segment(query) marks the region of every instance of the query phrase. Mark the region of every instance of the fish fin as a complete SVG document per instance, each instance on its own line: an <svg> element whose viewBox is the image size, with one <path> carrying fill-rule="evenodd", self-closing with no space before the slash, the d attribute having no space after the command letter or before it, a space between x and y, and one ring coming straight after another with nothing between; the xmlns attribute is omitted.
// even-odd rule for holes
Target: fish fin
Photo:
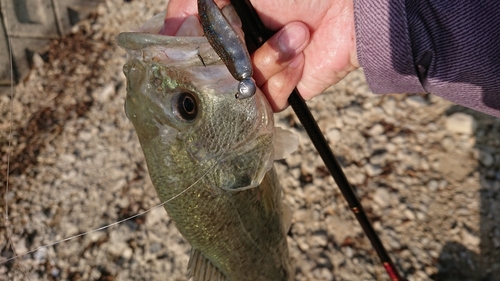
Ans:
<svg viewBox="0 0 500 281"><path fill-rule="evenodd" d="M283 159L287 157L292 153L297 150L299 143L298 135L288 130L285 130L279 127L275 127L275 132L274 155L274 160L278 160Z"/></svg>
<svg viewBox="0 0 500 281"><path fill-rule="evenodd" d="M220 270L207 259L199 250L193 248L191 249L190 258L188 264L188 279L192 277L192 281L229 281Z"/></svg>
<svg viewBox="0 0 500 281"><path fill-rule="evenodd" d="M283 219L285 235L290 230L292 218L292 212L291 207L284 203L282 203L283 209Z"/></svg>

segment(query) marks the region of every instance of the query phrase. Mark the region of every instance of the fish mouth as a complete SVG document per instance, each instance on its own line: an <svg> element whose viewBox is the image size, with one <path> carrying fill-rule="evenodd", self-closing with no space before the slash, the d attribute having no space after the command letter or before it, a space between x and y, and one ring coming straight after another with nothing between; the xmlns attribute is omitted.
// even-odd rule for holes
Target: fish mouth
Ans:
<svg viewBox="0 0 500 281"><path fill-rule="evenodd" d="M166 11L157 14L147 21L140 27L130 32L122 32L117 37L117 43L131 54L137 51L148 49L148 47L163 46L169 46L174 49L178 47L178 49L195 51L206 59L205 63L210 64L219 58L209 45L197 16L193 15L186 18L174 36L166 35L167 26L165 24L165 19ZM193 55L191 51L186 55L182 55L182 52L178 52L179 55L172 55L168 61L183 61L187 60L186 56L191 58Z"/></svg>

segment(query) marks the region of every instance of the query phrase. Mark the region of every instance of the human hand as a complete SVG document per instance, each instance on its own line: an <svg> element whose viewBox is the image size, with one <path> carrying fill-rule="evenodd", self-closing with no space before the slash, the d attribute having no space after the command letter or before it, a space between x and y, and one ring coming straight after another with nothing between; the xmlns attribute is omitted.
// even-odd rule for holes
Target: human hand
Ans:
<svg viewBox="0 0 500 281"><path fill-rule="evenodd" d="M294 87L298 89L304 99L308 100L321 93L327 88L341 80L350 72L359 67L356 52L353 4L352 0L312 0L308 1L278 0L271 1L263 0L251 0L252 4L265 24L270 30L280 30L251 56L254 69L254 78L258 87L265 93L275 111L280 111L287 107L287 100ZM161 34L174 35L188 16L197 14L197 3L193 0L170 0L168 5L164 28ZM228 4L230 0L216 0L220 8Z"/></svg>

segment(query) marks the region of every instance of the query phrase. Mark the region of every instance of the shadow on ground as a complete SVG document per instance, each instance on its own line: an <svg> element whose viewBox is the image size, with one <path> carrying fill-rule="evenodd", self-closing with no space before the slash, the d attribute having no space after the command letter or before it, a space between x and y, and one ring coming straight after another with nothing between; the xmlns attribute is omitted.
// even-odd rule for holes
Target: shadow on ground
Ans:
<svg viewBox="0 0 500 281"><path fill-rule="evenodd" d="M445 244L438 259L438 272L433 278L434 280L447 281L471 280L492 281L500 280L500 215L500 169L500 164L498 151L500 138L500 119L460 106L452 106L446 113L450 115L457 112L462 112L473 116L478 124L475 132L476 142L475 147L480 154L476 169L479 173L480 185L480 233L474 234L480 238L479 253L469 250L464 244L453 242Z"/></svg>

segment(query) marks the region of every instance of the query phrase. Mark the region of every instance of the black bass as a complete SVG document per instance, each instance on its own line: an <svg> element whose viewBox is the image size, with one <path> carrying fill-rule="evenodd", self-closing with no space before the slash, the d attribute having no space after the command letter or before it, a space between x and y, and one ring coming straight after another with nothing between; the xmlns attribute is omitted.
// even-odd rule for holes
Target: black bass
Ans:
<svg viewBox="0 0 500 281"><path fill-rule="evenodd" d="M285 222L281 190L272 162L292 150L297 139L288 132L274 129L273 111L260 89L253 96L243 99L235 99L238 84L211 46L205 37L173 37L144 32L119 34L117 42L127 50L128 56L124 69L127 80L126 114L134 125L142 147L152 181L165 208L181 233L193 247L187 272L194 281L209 280L229 280L233 281L250 280L293 280L294 274L289 257ZM158 30L154 22L147 25L152 32ZM197 27L189 30L202 30L196 20Z"/></svg>

